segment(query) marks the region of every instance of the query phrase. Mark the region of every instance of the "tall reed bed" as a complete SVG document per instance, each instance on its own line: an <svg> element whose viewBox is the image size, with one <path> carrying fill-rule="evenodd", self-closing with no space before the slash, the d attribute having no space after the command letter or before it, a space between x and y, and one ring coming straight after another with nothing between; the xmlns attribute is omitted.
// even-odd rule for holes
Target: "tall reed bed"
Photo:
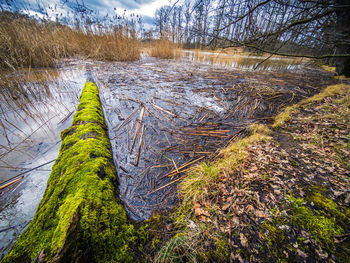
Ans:
<svg viewBox="0 0 350 263"><path fill-rule="evenodd" d="M162 39L160 40L156 40L153 44L150 51L150 56L155 57L163 58L165 59L169 59L174 58L175 53L174 50L174 44L168 40L166 39Z"/></svg>
<svg viewBox="0 0 350 263"><path fill-rule="evenodd" d="M110 60L127 61L139 59L140 53L140 47L139 42L133 31L126 28L110 29L105 29L98 32L94 32L81 29L75 29L56 23L35 20L22 15L18 15L7 13L0 13L0 70L16 69L23 67L49 67L54 65L57 59L76 55L101 60Z"/></svg>

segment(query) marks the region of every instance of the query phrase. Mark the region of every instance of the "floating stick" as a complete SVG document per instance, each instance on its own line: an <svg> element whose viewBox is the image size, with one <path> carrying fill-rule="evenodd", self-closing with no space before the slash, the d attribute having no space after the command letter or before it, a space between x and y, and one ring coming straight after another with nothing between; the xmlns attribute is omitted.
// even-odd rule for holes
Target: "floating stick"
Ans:
<svg viewBox="0 0 350 263"><path fill-rule="evenodd" d="M134 165L137 166L138 166L139 160L141 149L142 144L143 140L144 131L145 129L145 125L143 124L142 126L140 138L138 149L138 151Z"/></svg>
<svg viewBox="0 0 350 263"><path fill-rule="evenodd" d="M197 162L203 159L206 156L203 156L195 160L188 162L187 162L177 169L170 172L163 176L162 178L168 176L168 177L173 176L181 172L184 172L179 170L181 170L188 166Z"/></svg>
<svg viewBox="0 0 350 263"><path fill-rule="evenodd" d="M163 189L183 179L189 175L190 174L185 174L185 175L169 183L154 190L146 194L146 196L150 195Z"/></svg>
<svg viewBox="0 0 350 263"><path fill-rule="evenodd" d="M23 179L23 175L22 177L20 177L4 185L0 186L0 190L1 190L19 181Z"/></svg>
<svg viewBox="0 0 350 263"><path fill-rule="evenodd" d="M5 188L15 182L15 180L11 182L10 182L10 181L19 177L23 178L23 175L34 170L50 163L54 162L56 159L50 161L45 163L38 166L25 171L1 183L0 184L2 184L2 186L0 186L0 190ZM7 184L9 182L11 183ZM18 179L17 181L19 181Z"/></svg>
<svg viewBox="0 0 350 263"><path fill-rule="evenodd" d="M145 108L143 107L142 106L140 113L136 129L135 134L133 140L133 141L130 152L132 153L133 149L135 145L136 141L139 131L140 128L142 123L144 112Z"/></svg>
<svg viewBox="0 0 350 263"><path fill-rule="evenodd" d="M116 128L115 132L118 132L119 129L123 127L126 123L128 123L131 119L136 113L138 109L135 109L120 125Z"/></svg>
<svg viewBox="0 0 350 263"><path fill-rule="evenodd" d="M173 113L167 110L163 109L163 108L152 103L150 104L155 108L164 112L174 117L176 117L176 114Z"/></svg>

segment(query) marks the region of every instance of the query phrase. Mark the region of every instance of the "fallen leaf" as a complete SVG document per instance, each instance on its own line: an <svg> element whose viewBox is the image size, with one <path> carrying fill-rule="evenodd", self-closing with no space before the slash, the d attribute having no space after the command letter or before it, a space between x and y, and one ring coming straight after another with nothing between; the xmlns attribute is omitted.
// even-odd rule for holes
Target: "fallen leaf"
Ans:
<svg viewBox="0 0 350 263"><path fill-rule="evenodd" d="M192 229L195 229L197 227L195 223L191 220L189 220L189 224L186 226Z"/></svg>
<svg viewBox="0 0 350 263"><path fill-rule="evenodd" d="M194 209L197 208L201 207L201 204L197 202L194 201L193 203L193 207Z"/></svg>
<svg viewBox="0 0 350 263"><path fill-rule="evenodd" d="M264 240L265 238L265 237L262 233L258 232L258 234L259 238Z"/></svg>
<svg viewBox="0 0 350 263"><path fill-rule="evenodd" d="M207 211L199 207L198 207L196 208L195 209L195 216L199 217L200 216L205 216L209 217L210 215L211 214Z"/></svg>
<svg viewBox="0 0 350 263"><path fill-rule="evenodd" d="M233 217L231 220L231 221L233 224L232 228L234 226L238 226L239 224L239 218L237 217Z"/></svg>
<svg viewBox="0 0 350 263"><path fill-rule="evenodd" d="M226 203L222 206L222 210L227 210L231 205L232 204L228 202Z"/></svg>
<svg viewBox="0 0 350 263"><path fill-rule="evenodd" d="M247 205L246 210L247 213L251 212L250 211L254 210L254 207L251 205Z"/></svg>
<svg viewBox="0 0 350 263"><path fill-rule="evenodd" d="M240 237L241 245L245 247L249 246L248 245L248 241L244 234L242 233L240 233Z"/></svg>
<svg viewBox="0 0 350 263"><path fill-rule="evenodd" d="M257 210L256 210L255 214L257 217L266 218L267 216L263 211Z"/></svg>
<svg viewBox="0 0 350 263"><path fill-rule="evenodd" d="M203 222L211 222L211 219L209 217L201 215L201 216L198 217L199 220Z"/></svg>

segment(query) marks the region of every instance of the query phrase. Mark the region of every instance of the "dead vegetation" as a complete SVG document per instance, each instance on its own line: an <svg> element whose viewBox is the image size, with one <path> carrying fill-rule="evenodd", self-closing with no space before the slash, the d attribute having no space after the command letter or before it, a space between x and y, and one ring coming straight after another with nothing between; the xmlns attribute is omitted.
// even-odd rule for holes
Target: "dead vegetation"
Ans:
<svg viewBox="0 0 350 263"><path fill-rule="evenodd" d="M76 55L99 60L109 60L128 61L138 59L140 55L140 51L139 42L133 32L127 28L123 28L116 30L107 30L99 32L85 31L81 29L75 29L55 23L46 21L38 21L23 15L13 14L5 12L0 14L0 70L15 69L25 67L49 67L54 65L57 59Z"/></svg>
<svg viewBox="0 0 350 263"><path fill-rule="evenodd" d="M155 57L166 59L169 59L174 58L174 44L168 40L166 39L162 39L160 40L156 40L153 44L150 51L150 56Z"/></svg>
<svg viewBox="0 0 350 263"><path fill-rule="evenodd" d="M250 136L233 143L223 150L216 161L199 165L179 184L181 203L177 211L172 217L173 221L168 227L177 233L158 253L157 258L159 262L174 262L173 258L179 260L194 259L199 262L204 261L260 262L269 260L278 261L307 261L344 262L348 261L350 248L349 241L350 196L349 192L350 160L350 128L349 109L350 85L332 85L319 94L305 100L293 107L293 111L287 109L281 122L281 115L276 118L275 126L282 129L269 130L265 125L255 125L250 128ZM289 119L284 117L290 113ZM188 251L186 255L180 251Z"/></svg>
<svg viewBox="0 0 350 263"><path fill-rule="evenodd" d="M219 149L224 147L237 138L247 134L246 129L252 122L270 120L281 108L299 101L306 96L312 96L320 87L331 84L335 81L327 75L322 75L319 71L311 72L306 76L299 73L277 72L270 72L253 75L239 71L202 65L196 70L174 60L155 60L151 58L124 65L115 65L109 64L111 75L103 75L98 79L109 87L110 93L106 95L111 102L105 106L109 109L106 116L112 121L112 144L116 158L120 161L120 189L128 211L136 220L150 216L154 210L170 210L177 199L176 185L189 175L188 171L193 171L193 163L201 161L208 161L218 154ZM198 185L204 184L206 180L200 176L193 176L194 180L198 179ZM134 89L134 79L141 80L139 89ZM210 166L204 173L210 177ZM201 104L202 99L211 103ZM236 81L243 78L248 81ZM135 72L135 64L139 70ZM317 88L314 81L318 81ZM144 124L144 133L141 132ZM148 76L153 76L151 81ZM108 78L108 83L104 82Z"/></svg>

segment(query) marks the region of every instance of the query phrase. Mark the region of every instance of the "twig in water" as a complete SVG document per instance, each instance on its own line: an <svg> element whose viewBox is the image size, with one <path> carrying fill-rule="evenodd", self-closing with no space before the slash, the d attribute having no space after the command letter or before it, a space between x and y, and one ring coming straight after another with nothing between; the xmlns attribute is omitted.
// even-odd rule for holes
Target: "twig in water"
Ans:
<svg viewBox="0 0 350 263"><path fill-rule="evenodd" d="M175 162L173 158L172 161L177 172L178 174L179 172L179 171Z"/></svg>
<svg viewBox="0 0 350 263"><path fill-rule="evenodd" d="M40 129L55 117L57 116L55 115L49 119L41 125L35 130L19 143L14 147L12 148L7 152L3 153L0 157L0 159L4 156L15 150L15 149L29 138L36 132Z"/></svg>
<svg viewBox="0 0 350 263"><path fill-rule="evenodd" d="M142 126L140 138L139 143L138 150L136 158L134 165L137 166L138 166L140 156L141 150L143 139L143 138L145 127L144 123Z"/></svg>
<svg viewBox="0 0 350 263"><path fill-rule="evenodd" d="M54 162L56 159L50 161L45 163L38 166L25 171L5 181L0 183L3 186L0 186L0 190L5 188L13 183L15 182L13 181L9 184L6 183L11 182L9 181L13 180L19 177L23 177L23 175L34 170L50 163Z"/></svg>
<svg viewBox="0 0 350 263"><path fill-rule="evenodd" d="M119 168L126 173L129 173L127 169L120 165L119 164Z"/></svg>
<svg viewBox="0 0 350 263"><path fill-rule="evenodd" d="M73 113L75 111L71 111L69 114L60 121L56 124L59 125L66 121Z"/></svg>
<svg viewBox="0 0 350 263"><path fill-rule="evenodd" d="M4 185L0 186L0 190L1 190L19 181L23 179L23 175L22 177L20 177Z"/></svg>
<svg viewBox="0 0 350 263"><path fill-rule="evenodd" d="M139 210L132 205L122 193L120 193L120 196L122 200L126 205L127 206L128 206L130 210L136 217L140 219L141 218L138 214Z"/></svg>
<svg viewBox="0 0 350 263"><path fill-rule="evenodd" d="M177 169L172 171L161 177L162 178L166 177L166 176L170 177L171 176L177 175L179 173L184 171L179 171L181 170L192 164L193 164L203 159L206 156L203 156L195 160L187 162Z"/></svg>
<svg viewBox="0 0 350 263"><path fill-rule="evenodd" d="M145 196L147 196L159 191L167 187L172 185L177 182L182 180L190 174L185 174L185 175L169 183L154 190L146 194Z"/></svg>
<svg viewBox="0 0 350 263"><path fill-rule="evenodd" d="M138 109L135 109L120 125L116 128L114 132L115 132L115 133L119 131L120 127L121 128L130 121L135 114L136 114L137 110ZM114 139L116 136L113 138Z"/></svg>
<svg viewBox="0 0 350 263"><path fill-rule="evenodd" d="M177 115L167 110L166 110L159 106L153 103L150 103L153 107L166 113L174 117L178 116Z"/></svg>
<svg viewBox="0 0 350 263"><path fill-rule="evenodd" d="M133 140L133 141L130 152L132 153L134 147L136 142L137 136L139 132L139 130L141 126L143 118L145 108L143 107L142 106L140 113L138 121L137 126Z"/></svg>

